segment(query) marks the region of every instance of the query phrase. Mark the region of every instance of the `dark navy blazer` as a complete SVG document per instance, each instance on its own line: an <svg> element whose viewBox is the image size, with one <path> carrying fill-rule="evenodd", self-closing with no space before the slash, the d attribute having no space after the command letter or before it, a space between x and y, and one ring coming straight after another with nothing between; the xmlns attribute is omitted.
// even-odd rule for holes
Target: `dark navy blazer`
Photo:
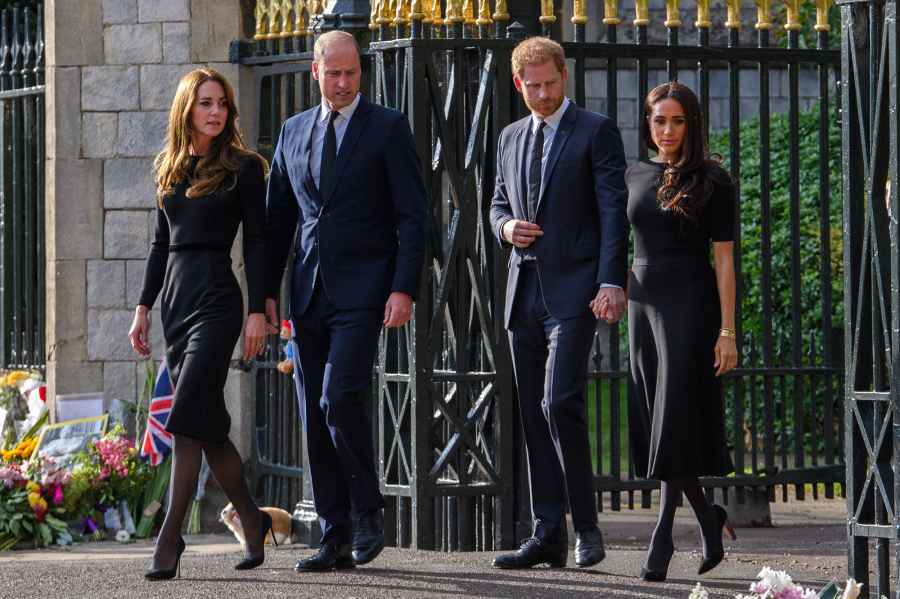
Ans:
<svg viewBox="0 0 900 599"><path fill-rule="evenodd" d="M383 308L389 294L396 291L416 297L423 269L425 249L425 193L420 162L415 149L407 117L400 112L373 104L362 97L348 124L337 154L337 181L329 197L322 198L313 181L309 165L310 143L313 126L320 113L319 105L287 119L282 127L272 162L267 195L267 297L277 298L285 263L296 230L297 240L291 299L291 315L298 316L304 312L311 298L317 274L329 299L337 309Z"/></svg>
<svg viewBox="0 0 900 599"><path fill-rule="evenodd" d="M543 175L543 183L535 221L544 232L528 249L536 258L547 309L554 318L561 319L584 315L600 284L625 286L629 226L626 214L627 197L624 176L626 166L621 136L613 120L570 103L555 134ZM490 212L491 228L503 245L501 226L511 218L527 220L525 170L528 132L532 122L531 115L503 128L498 148L496 184ZM517 286L520 265L525 253L514 247L510 257L504 322L507 329Z"/></svg>

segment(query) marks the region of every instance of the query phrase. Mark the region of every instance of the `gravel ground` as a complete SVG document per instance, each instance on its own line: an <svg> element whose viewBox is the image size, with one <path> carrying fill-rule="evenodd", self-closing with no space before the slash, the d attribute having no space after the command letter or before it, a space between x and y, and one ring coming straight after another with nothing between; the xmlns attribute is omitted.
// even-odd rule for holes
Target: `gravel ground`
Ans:
<svg viewBox="0 0 900 599"><path fill-rule="evenodd" d="M349 572L301 575L293 571L294 560L312 551L299 545L268 550L266 563L256 571L236 572L232 567L240 558L240 548L231 537L211 535L189 537L180 580L160 583L145 583L141 574L148 565L153 546L147 542L124 545L109 543L88 544L65 550L16 551L0 554L0 598L35 598L204 597L244 598L283 597L346 599L381 598L552 598L579 599L591 597L686 598L694 584L700 579L714 597L730 597L745 589L764 564L786 570L799 582L819 589L832 579L843 580L846 571L845 502L839 500L773 504L774 529L738 529L738 541L726 541L727 559L715 570L700 578L695 571L701 560L696 528L687 509L680 508L675 531L677 551L669 570L669 581L661 584L644 583L638 576L656 510L601 514L601 527L606 537L608 556L599 566L585 570L572 567L560 570L500 571L490 567L494 553L443 553L388 548L374 563Z"/></svg>

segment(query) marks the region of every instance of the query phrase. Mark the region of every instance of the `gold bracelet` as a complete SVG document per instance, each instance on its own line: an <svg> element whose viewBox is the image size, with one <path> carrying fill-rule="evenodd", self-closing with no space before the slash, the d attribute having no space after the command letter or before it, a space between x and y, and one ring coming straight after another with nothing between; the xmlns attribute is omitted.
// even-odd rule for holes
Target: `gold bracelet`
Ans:
<svg viewBox="0 0 900 599"><path fill-rule="evenodd" d="M735 329L725 328L721 328L720 331L719 336L734 339L736 339L736 333Z"/></svg>

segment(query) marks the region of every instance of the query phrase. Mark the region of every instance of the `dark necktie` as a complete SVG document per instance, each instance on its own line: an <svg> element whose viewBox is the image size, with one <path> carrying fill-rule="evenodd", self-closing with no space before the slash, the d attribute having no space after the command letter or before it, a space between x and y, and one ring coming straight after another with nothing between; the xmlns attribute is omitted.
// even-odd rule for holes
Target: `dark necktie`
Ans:
<svg viewBox="0 0 900 599"><path fill-rule="evenodd" d="M341 114L337 111L332 111L328 123L324 139L320 171L320 181L319 188L323 200L327 198L334 184L334 174L337 156L337 143L334 125L335 119Z"/></svg>
<svg viewBox="0 0 900 599"><path fill-rule="evenodd" d="M531 152L528 180L527 207L528 213L528 220L534 222L536 218L537 207L540 194L542 174L542 163L544 140L544 130L546 123L541 121L534 136Z"/></svg>

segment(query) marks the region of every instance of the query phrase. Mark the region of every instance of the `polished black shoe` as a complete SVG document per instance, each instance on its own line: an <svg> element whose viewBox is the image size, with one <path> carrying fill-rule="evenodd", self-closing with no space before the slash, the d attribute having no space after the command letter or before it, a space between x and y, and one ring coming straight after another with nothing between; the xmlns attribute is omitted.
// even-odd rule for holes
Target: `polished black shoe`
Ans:
<svg viewBox="0 0 900 599"><path fill-rule="evenodd" d="M701 532L703 539L703 552L704 558L698 570L698 575L702 575L716 567L724 558L724 549L722 539L723 533L727 532L732 540L737 540L734 530L729 521L727 512L721 506L713 504L712 509L712 520L716 526L709 526L706 530L701 523Z"/></svg>
<svg viewBox="0 0 900 599"><path fill-rule="evenodd" d="M353 568L354 565L351 554L351 546L348 544L340 544L336 542L330 541L322 545L316 554L308 558L302 559L297 561L294 569L299 572L315 572L348 569Z"/></svg>
<svg viewBox="0 0 900 599"><path fill-rule="evenodd" d="M266 535L271 535L273 544L277 547L277 542L272 528L273 524L270 514L260 511L261 526L260 524L262 544L261 553L257 556L251 556L244 559L235 566L235 570L248 570L253 569L259 566L264 562L265 556L264 544Z"/></svg>
<svg viewBox="0 0 900 599"><path fill-rule="evenodd" d="M493 562L494 567L504 569L524 569L546 563L552 568L562 568L566 566L568 549L568 542L564 539L553 542L544 541L535 537L527 538L515 553L507 554L496 557Z"/></svg>
<svg viewBox="0 0 900 599"><path fill-rule="evenodd" d="M169 580L180 576L180 563L181 557L186 547L183 537L182 539L180 536L176 548L176 559L174 567L170 569L151 569L144 573L145 580L152 581Z"/></svg>
<svg viewBox="0 0 900 599"><path fill-rule="evenodd" d="M580 532L576 530L575 562L578 567L589 567L597 564L605 558L605 552L602 534L597 528Z"/></svg>
<svg viewBox="0 0 900 599"><path fill-rule="evenodd" d="M355 565L363 565L372 561L380 554L384 547L384 528L382 511L380 509L372 511L357 518L354 524L352 547L352 558Z"/></svg>
<svg viewBox="0 0 900 599"><path fill-rule="evenodd" d="M659 542L651 544L645 564L641 567L641 578L646 581L651 582L662 582L666 580L668 567L675 550L673 542Z"/></svg>

